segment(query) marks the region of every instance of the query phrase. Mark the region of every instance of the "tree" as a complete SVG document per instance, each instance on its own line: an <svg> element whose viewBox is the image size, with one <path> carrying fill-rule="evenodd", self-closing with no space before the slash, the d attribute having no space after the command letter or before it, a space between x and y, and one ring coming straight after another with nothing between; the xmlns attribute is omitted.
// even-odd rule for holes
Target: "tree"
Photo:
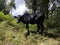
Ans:
<svg viewBox="0 0 60 45"><path fill-rule="evenodd" d="M6 1L4 0L0 0L0 11L3 11L5 14L5 9Z"/></svg>
<svg viewBox="0 0 60 45"><path fill-rule="evenodd" d="M40 8L40 10L44 12L46 15L47 18L48 16L48 8L49 0L25 0L26 4L28 8L33 10L34 13L36 11L39 6Z"/></svg>
<svg viewBox="0 0 60 45"><path fill-rule="evenodd" d="M16 8L15 5L14 1L16 0L8 0L11 1L7 4L8 1L6 0L0 0L0 11L2 11L6 14L8 14L12 8Z"/></svg>
<svg viewBox="0 0 60 45"><path fill-rule="evenodd" d="M35 12L37 8L37 0L25 0L26 2L26 4L28 8L33 10L33 12Z"/></svg>
<svg viewBox="0 0 60 45"><path fill-rule="evenodd" d="M10 9L9 7L10 10L12 15L12 8L16 9L15 2L15 0L11 0L11 1L9 4Z"/></svg>

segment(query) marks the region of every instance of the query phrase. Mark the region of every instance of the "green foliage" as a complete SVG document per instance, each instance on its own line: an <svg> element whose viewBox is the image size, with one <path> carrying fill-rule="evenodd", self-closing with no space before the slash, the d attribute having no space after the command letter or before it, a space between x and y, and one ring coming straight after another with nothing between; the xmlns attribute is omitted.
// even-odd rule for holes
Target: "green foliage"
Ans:
<svg viewBox="0 0 60 45"><path fill-rule="evenodd" d="M1 21L5 20L5 16L3 12L0 12L0 21Z"/></svg>
<svg viewBox="0 0 60 45"><path fill-rule="evenodd" d="M0 28L0 40L4 41L3 40L5 39L5 35L4 37L5 33L3 29L2 31Z"/></svg>
<svg viewBox="0 0 60 45"><path fill-rule="evenodd" d="M6 2L5 0L0 0L0 11L5 10Z"/></svg>
<svg viewBox="0 0 60 45"><path fill-rule="evenodd" d="M12 8L16 8L15 5L15 0L9 0L11 2L8 2L8 0L4 0L0 0L0 12L3 11L5 15L6 14L10 13L10 12Z"/></svg>
<svg viewBox="0 0 60 45"><path fill-rule="evenodd" d="M19 23L18 25L16 21L18 21L10 15L8 14L6 15L2 12L0 12L0 23L4 22L4 23L5 24L11 26L15 29L17 29L17 32L20 28L24 28L22 26L24 25L21 25L21 27ZM3 21L7 21L5 22Z"/></svg>
<svg viewBox="0 0 60 45"><path fill-rule="evenodd" d="M28 8L34 10L32 11L36 11L37 8L40 7L40 11L41 10L46 13L48 12L48 6L49 0L25 0L26 2L26 4Z"/></svg>
<svg viewBox="0 0 60 45"><path fill-rule="evenodd" d="M0 12L3 11L5 13L3 14L8 14L9 12L6 7L7 7L6 1L8 0L0 0Z"/></svg>
<svg viewBox="0 0 60 45"><path fill-rule="evenodd" d="M39 10L40 10L46 14L46 19L48 19L48 12L49 14L48 8L49 0L25 0L26 4L27 7L31 10L32 8L32 12L36 12L37 9L40 8Z"/></svg>
<svg viewBox="0 0 60 45"><path fill-rule="evenodd" d="M0 12L0 21L9 20L13 19L11 17L13 16L10 15L6 15L2 12Z"/></svg>
<svg viewBox="0 0 60 45"><path fill-rule="evenodd" d="M15 0L10 0L10 3L9 1L7 9L10 11L11 11L11 15L12 13L12 8L16 9L15 2Z"/></svg>

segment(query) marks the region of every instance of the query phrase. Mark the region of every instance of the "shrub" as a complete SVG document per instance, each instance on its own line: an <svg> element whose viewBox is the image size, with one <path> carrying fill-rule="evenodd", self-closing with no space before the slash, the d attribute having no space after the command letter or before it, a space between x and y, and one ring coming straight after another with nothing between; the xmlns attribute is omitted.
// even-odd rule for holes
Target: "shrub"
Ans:
<svg viewBox="0 0 60 45"><path fill-rule="evenodd" d="M6 20L12 20L12 16L8 14L9 15L6 15L2 12L0 12L0 22Z"/></svg>
<svg viewBox="0 0 60 45"><path fill-rule="evenodd" d="M5 19L4 13L0 12L0 21L6 20Z"/></svg>

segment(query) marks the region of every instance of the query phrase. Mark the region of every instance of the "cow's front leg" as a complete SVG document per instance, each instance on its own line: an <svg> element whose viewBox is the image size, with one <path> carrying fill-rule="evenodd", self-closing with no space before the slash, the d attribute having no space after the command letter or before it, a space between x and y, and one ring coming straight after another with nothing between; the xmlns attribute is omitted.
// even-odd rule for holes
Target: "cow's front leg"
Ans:
<svg viewBox="0 0 60 45"><path fill-rule="evenodd" d="M29 26L30 25L26 24L26 29L28 30L25 36L26 36L26 37L30 35Z"/></svg>
<svg viewBox="0 0 60 45"><path fill-rule="evenodd" d="M44 27L42 22L41 25L41 36L44 30Z"/></svg>
<svg viewBox="0 0 60 45"><path fill-rule="evenodd" d="M37 32L39 32L40 28L40 24L37 24Z"/></svg>

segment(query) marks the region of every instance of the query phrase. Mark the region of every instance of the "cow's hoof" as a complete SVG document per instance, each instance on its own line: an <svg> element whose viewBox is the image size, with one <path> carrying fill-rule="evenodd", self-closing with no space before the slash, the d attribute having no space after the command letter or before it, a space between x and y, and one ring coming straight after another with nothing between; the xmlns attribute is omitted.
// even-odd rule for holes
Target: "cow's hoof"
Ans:
<svg viewBox="0 0 60 45"><path fill-rule="evenodd" d="M25 35L26 39L30 34L30 32L27 32Z"/></svg>
<svg viewBox="0 0 60 45"><path fill-rule="evenodd" d="M42 31L41 33L40 31L39 34L43 35Z"/></svg>

